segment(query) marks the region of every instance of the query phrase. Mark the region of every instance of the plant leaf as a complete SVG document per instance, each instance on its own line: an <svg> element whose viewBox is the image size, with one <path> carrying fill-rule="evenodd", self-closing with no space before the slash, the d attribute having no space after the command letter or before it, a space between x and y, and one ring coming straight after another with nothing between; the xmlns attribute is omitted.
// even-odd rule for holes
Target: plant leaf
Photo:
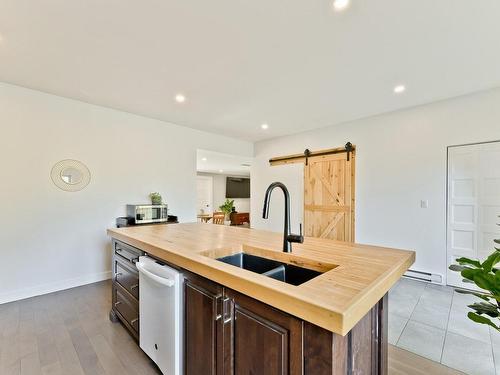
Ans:
<svg viewBox="0 0 500 375"><path fill-rule="evenodd" d="M482 270L480 269L473 269L467 268L461 271L461 276L467 279L474 281L474 277L482 272Z"/></svg>
<svg viewBox="0 0 500 375"><path fill-rule="evenodd" d="M474 266L478 268L481 268L481 263L477 260L470 259L468 258L462 257L455 260L461 265L470 265Z"/></svg>
<svg viewBox="0 0 500 375"><path fill-rule="evenodd" d="M500 262L500 251L494 251L482 264L482 268L487 272L491 272L493 266Z"/></svg>
<svg viewBox="0 0 500 375"><path fill-rule="evenodd" d="M500 315L497 306L492 304L488 302L479 302L467 306L474 310L480 315L485 314L493 318L498 318Z"/></svg>
<svg viewBox="0 0 500 375"><path fill-rule="evenodd" d="M456 272L460 272L463 271L463 270L468 268L468 267L460 265L454 264L449 266L449 269Z"/></svg>
<svg viewBox="0 0 500 375"><path fill-rule="evenodd" d="M457 289L455 289L456 292L460 294L466 294L475 296L486 301L489 301L490 298L494 298L493 296L472 291Z"/></svg>
<svg viewBox="0 0 500 375"><path fill-rule="evenodd" d="M473 320L474 322L482 324L486 324L490 326L496 328L494 329L500 330L500 327L493 323L489 318L481 316L475 313L471 312L470 311L467 315L469 319Z"/></svg>
<svg viewBox="0 0 500 375"><path fill-rule="evenodd" d="M493 294L500 294L500 284L498 279L493 274L489 273L479 272L480 273L475 273L472 279L476 284L478 286L482 289L488 290ZM462 271L464 272L468 270Z"/></svg>

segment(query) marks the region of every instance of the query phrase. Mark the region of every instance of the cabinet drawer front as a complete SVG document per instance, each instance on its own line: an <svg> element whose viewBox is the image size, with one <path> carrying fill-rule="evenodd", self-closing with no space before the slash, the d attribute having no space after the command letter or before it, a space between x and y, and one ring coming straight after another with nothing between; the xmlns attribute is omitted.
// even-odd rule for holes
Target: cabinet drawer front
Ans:
<svg viewBox="0 0 500 375"><path fill-rule="evenodd" d="M139 322L138 303L127 296L126 292L122 292L120 285L114 285L115 290L113 303L116 310L136 332L139 332Z"/></svg>
<svg viewBox="0 0 500 375"><path fill-rule="evenodd" d="M139 256L143 255L143 252L128 245L124 243L115 240L114 245L114 250L116 254L122 257L132 263L136 263L138 260Z"/></svg>
<svg viewBox="0 0 500 375"><path fill-rule="evenodd" d="M115 281L118 283L132 295L137 299L139 298L139 277L138 272L132 269L117 258L114 263L115 263Z"/></svg>

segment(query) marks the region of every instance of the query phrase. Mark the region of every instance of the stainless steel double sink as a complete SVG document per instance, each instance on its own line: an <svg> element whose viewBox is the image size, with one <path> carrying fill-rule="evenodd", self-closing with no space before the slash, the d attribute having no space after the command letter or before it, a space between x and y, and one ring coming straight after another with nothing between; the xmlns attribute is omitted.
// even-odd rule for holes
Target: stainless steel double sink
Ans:
<svg viewBox="0 0 500 375"><path fill-rule="evenodd" d="M275 260L274 260L242 252L218 258L216 260L250 271L293 285L298 286L322 274L321 272L285 263Z"/></svg>

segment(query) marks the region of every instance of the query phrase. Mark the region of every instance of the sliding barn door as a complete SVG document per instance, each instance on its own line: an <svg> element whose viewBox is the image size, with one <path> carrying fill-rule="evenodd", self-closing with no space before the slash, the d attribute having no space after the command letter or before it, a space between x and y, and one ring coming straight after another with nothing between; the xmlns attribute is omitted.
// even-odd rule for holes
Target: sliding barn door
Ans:
<svg viewBox="0 0 500 375"><path fill-rule="evenodd" d="M343 241L354 242L354 170L355 152L350 152L348 161L348 152L320 156L310 157L305 167L304 180L304 223L306 236L325 238Z"/></svg>

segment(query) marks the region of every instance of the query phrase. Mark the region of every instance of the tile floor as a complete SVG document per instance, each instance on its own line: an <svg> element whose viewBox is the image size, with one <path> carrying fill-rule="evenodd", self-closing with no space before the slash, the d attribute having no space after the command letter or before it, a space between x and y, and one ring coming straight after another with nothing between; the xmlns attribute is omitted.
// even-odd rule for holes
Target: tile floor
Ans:
<svg viewBox="0 0 500 375"><path fill-rule="evenodd" d="M476 297L455 293L453 288L421 282L409 279L403 278L389 291L389 343L434 361L469 374L480 375L500 375L500 334L486 326L476 324L469 320L466 315L469 310L468 306Z"/></svg>

